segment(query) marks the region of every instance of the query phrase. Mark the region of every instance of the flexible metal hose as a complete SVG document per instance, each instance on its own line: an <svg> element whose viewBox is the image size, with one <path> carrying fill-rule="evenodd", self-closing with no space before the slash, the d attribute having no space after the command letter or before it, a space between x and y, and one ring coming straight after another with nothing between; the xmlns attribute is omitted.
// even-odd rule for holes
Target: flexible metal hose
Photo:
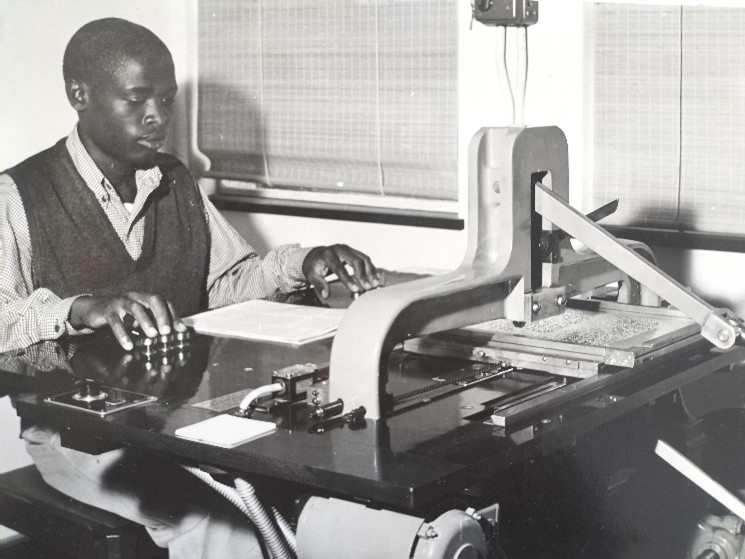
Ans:
<svg viewBox="0 0 745 559"><path fill-rule="evenodd" d="M252 485L237 477L235 481L236 489L215 480L210 475L199 468L183 465L185 469L201 480L241 510L251 521L258 531L274 559L296 559L296 545L294 535L288 522L278 512L274 515L279 515L278 523L287 543L277 531L258 498ZM286 549L288 544L291 550Z"/></svg>
<svg viewBox="0 0 745 559"><path fill-rule="evenodd" d="M294 532L290 524L278 510L272 506L272 510L275 520L287 543L290 547L295 555L297 555L297 545Z"/></svg>
<svg viewBox="0 0 745 559"><path fill-rule="evenodd" d="M241 497L238 493L235 488L228 486L213 479L210 474L198 468L184 465L185 469L204 482L224 497L237 507L252 520L249 510Z"/></svg>
<svg viewBox="0 0 745 559"><path fill-rule="evenodd" d="M295 559L294 553L290 550L280 534L277 531L272 521L257 496L253 486L241 478L235 478L236 489L249 511L250 516L270 552L275 559Z"/></svg>

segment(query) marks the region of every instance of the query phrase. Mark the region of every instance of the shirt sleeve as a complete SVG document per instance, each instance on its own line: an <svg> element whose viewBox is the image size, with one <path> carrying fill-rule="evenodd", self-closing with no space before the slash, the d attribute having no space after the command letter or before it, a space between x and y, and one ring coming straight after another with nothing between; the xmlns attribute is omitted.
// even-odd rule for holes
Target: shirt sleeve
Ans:
<svg viewBox="0 0 745 559"><path fill-rule="evenodd" d="M219 212L202 191L209 226L210 242L210 259L207 290L210 308L215 308L242 301L267 297L278 292L289 292L304 288L307 284L302 269L303 261L312 248L301 248L298 244L284 245L271 250L263 258L250 246Z"/></svg>
<svg viewBox="0 0 745 559"><path fill-rule="evenodd" d="M42 288L34 290L32 278L32 252L28 226L21 198L16 186L11 177L7 175L0 175L0 352L21 348L43 340L54 340L65 334L79 334L68 322L70 309L76 297L62 299L47 289Z"/></svg>

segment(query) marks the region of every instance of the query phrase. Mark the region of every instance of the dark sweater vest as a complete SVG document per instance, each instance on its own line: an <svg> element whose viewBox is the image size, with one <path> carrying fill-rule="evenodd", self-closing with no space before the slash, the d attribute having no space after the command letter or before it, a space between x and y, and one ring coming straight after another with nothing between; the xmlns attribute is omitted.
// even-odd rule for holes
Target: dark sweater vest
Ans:
<svg viewBox="0 0 745 559"><path fill-rule="evenodd" d="M207 305L206 289L209 255L209 235L204 205L198 187L187 169L174 157L160 153L156 162L163 175L160 185L150 196L144 208L145 230L141 256L135 262L127 251L93 193L76 170L63 139L54 146L30 158L7 171L17 185L27 218L33 254L33 288L45 287L62 298L82 294L117 296L129 291L135 291L158 294L174 304L181 315L186 316L205 309Z"/></svg>

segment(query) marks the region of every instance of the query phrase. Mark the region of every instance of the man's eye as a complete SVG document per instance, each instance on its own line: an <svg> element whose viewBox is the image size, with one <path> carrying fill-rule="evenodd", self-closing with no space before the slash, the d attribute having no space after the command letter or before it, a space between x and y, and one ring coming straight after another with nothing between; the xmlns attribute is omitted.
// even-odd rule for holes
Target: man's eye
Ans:
<svg viewBox="0 0 745 559"><path fill-rule="evenodd" d="M129 98L125 100L127 101L127 103L134 106L143 104L146 100L142 98Z"/></svg>
<svg viewBox="0 0 745 559"><path fill-rule="evenodd" d="M162 99L162 103L167 106L169 106L173 105L175 101L175 97L168 97Z"/></svg>

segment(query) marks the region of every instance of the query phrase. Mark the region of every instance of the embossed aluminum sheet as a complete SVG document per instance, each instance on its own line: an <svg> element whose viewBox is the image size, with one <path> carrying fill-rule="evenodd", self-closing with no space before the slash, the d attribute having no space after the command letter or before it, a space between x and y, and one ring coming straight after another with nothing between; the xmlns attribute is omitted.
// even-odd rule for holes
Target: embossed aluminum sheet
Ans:
<svg viewBox="0 0 745 559"><path fill-rule="evenodd" d="M464 328L477 332L487 332L495 335L526 338L534 340L561 342L599 347L619 345L630 339L653 334L665 326L661 319L622 313L602 312L580 309L568 309L563 313L521 327L506 319L496 320Z"/></svg>
<svg viewBox="0 0 745 559"><path fill-rule="evenodd" d="M585 300L576 301L562 314L519 327L509 320L501 319L411 340L405 343L405 349L412 352L466 358L481 361L505 361L513 365L532 368L569 376L586 377L597 373L603 365L631 367L642 361L693 343L700 339L700 328L696 323L675 309L646 307Z"/></svg>

